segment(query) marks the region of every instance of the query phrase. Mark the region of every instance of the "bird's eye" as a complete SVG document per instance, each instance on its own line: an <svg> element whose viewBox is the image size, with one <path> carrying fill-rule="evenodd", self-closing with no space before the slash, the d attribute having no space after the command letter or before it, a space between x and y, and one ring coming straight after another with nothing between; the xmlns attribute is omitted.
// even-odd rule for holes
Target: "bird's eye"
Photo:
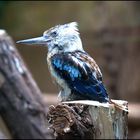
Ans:
<svg viewBox="0 0 140 140"><path fill-rule="evenodd" d="M51 33L52 38L53 37L56 37L57 35L57 31L56 33L55 31Z"/></svg>

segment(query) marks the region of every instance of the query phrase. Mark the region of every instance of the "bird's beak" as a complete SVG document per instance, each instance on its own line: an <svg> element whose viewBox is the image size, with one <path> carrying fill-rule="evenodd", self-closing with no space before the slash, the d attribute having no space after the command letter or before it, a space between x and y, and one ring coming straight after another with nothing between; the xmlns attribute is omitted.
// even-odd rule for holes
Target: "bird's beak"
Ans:
<svg viewBox="0 0 140 140"><path fill-rule="evenodd" d="M17 41L16 43L26 44L30 45L34 44L38 45L42 45L47 44L47 42L50 40L46 38L42 36L43 37L38 37L24 40Z"/></svg>

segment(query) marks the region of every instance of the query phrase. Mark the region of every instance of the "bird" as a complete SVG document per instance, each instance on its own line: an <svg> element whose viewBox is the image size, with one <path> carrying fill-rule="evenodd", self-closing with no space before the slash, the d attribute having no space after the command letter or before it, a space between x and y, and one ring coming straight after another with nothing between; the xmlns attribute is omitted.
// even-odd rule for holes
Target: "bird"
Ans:
<svg viewBox="0 0 140 140"><path fill-rule="evenodd" d="M58 97L58 99L62 102L66 101L83 100L90 100L97 101L101 103L109 103L110 101L106 88L103 81L103 77L101 71L99 67L93 58L84 50L80 36L80 35L77 22L72 22L68 23L54 26L47 30L43 33L43 36L34 38L17 41L17 43L19 43L31 45L42 45L46 47L47 46L48 47L47 60L49 70L51 75L55 81L58 86L60 90Z"/></svg>
<svg viewBox="0 0 140 140"><path fill-rule="evenodd" d="M101 102L108 102L109 98L105 87L103 83L101 70L95 61L83 48L82 42L81 40L77 22L72 22L64 24L61 25L57 25L47 30L43 33L43 36L24 40L17 41L17 43L27 44L31 45L35 44L36 45L40 45L47 46L48 48L47 61L49 70L51 75L55 81L58 86L60 90L58 97L60 101L82 100L93 100Z"/></svg>

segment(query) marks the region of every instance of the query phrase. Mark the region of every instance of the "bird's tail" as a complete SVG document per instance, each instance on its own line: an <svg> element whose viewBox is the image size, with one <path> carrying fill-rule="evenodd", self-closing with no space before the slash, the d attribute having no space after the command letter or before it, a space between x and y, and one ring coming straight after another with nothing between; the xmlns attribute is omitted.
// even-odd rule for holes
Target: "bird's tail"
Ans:
<svg viewBox="0 0 140 140"><path fill-rule="evenodd" d="M115 100L110 100L109 103L112 104L117 108L121 110L123 110L127 112L128 112L128 108L127 105L124 105L118 102L113 101Z"/></svg>

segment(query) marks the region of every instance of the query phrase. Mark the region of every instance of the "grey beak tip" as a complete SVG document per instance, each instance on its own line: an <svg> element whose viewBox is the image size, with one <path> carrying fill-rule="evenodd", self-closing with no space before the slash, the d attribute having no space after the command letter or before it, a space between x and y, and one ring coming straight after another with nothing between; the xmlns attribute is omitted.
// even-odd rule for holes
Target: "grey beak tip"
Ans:
<svg viewBox="0 0 140 140"><path fill-rule="evenodd" d="M16 41L16 43L21 43L21 41Z"/></svg>
<svg viewBox="0 0 140 140"><path fill-rule="evenodd" d="M41 45L46 43L48 41L43 37L38 37L34 38L28 39L16 41L16 43L18 43L30 45L36 44L37 45Z"/></svg>
<svg viewBox="0 0 140 140"><path fill-rule="evenodd" d="M28 44L29 45L33 43L31 42L30 42L27 40L18 40L20 41L16 41L16 43L21 44Z"/></svg>

